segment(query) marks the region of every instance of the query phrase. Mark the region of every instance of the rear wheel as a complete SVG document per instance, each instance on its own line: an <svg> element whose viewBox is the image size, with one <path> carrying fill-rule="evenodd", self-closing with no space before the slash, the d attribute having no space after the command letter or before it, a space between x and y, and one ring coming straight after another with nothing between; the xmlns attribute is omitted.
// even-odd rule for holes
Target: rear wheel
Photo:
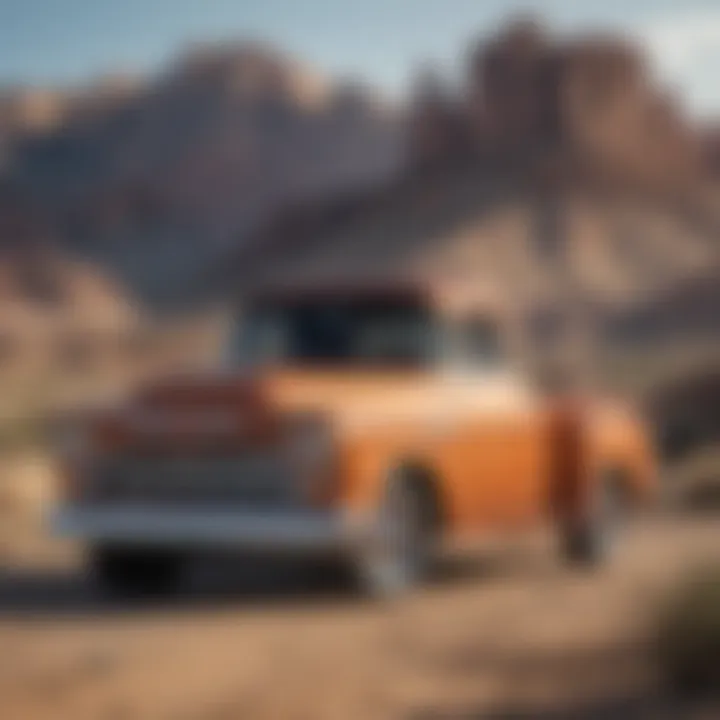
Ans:
<svg viewBox="0 0 720 720"><path fill-rule="evenodd" d="M90 552L91 572L96 585L104 592L111 595L128 597L139 596L154 596L172 593L179 587L183 566L183 558L175 553L143 548L132 548L99 546L92 548Z"/></svg>
<svg viewBox="0 0 720 720"><path fill-rule="evenodd" d="M601 564L612 557L628 518L628 505L626 491L617 474L607 472L597 484L589 512L583 521L565 530L562 537L563 553L567 560L575 564L593 566Z"/></svg>

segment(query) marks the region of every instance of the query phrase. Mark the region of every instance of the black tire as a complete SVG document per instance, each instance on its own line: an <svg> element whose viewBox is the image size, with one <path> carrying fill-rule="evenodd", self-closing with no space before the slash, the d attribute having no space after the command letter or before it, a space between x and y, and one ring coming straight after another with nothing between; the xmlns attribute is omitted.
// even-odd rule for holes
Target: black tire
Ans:
<svg viewBox="0 0 720 720"><path fill-rule="evenodd" d="M377 597L389 597L401 594L416 586L427 576L431 562L434 530L433 525L434 509L429 504L427 494L417 482L402 476L392 478L388 483L383 502L378 515L378 523L370 545L363 553L359 563L359 581L366 592Z"/></svg>
<svg viewBox="0 0 720 720"><path fill-rule="evenodd" d="M599 566L610 559L616 550L620 535L628 519L628 502L624 486L617 474L608 472L603 475L596 487L590 510L584 522L564 530L561 538L563 555L571 564L589 567Z"/></svg>
<svg viewBox="0 0 720 720"><path fill-rule="evenodd" d="M90 552L91 574L97 588L105 595L125 598L159 596L171 594L178 590L184 565L183 558L176 553L140 548L104 547L93 547Z"/></svg>

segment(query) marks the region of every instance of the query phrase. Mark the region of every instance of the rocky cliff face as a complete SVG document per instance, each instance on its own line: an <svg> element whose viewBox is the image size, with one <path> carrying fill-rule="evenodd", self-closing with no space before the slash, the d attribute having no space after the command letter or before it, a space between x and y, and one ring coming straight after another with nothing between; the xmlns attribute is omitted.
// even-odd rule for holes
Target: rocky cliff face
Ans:
<svg viewBox="0 0 720 720"><path fill-rule="evenodd" d="M513 166L527 169L550 162L577 177L604 177L613 182L625 181L680 193L697 182L703 171L697 133L678 102L658 85L640 48L620 37L592 35L561 39L554 38L536 23L524 21L510 24L494 36L477 44L469 58L464 86L454 95L439 88L421 93L414 117L410 142L411 159L418 168L448 165L460 157L489 168Z"/></svg>
<svg viewBox="0 0 720 720"><path fill-rule="evenodd" d="M0 199L6 209L0 240L3 246L49 245L98 262L141 294L155 299L176 298L192 292L204 270L287 202L308 201L343 187L361 186L393 172L399 160L398 124L392 113L363 88L334 85L263 46L240 44L221 47L196 47L161 74L143 83L107 83L56 99L53 108L37 102L21 118L0 106L0 137L4 137L5 158ZM8 128L3 135L3 117Z"/></svg>

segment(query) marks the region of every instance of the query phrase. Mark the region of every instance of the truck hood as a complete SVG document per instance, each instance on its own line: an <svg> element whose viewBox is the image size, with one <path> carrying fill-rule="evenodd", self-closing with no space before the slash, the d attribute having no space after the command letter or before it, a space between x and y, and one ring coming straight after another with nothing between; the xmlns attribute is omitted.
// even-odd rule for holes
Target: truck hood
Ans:
<svg viewBox="0 0 720 720"><path fill-rule="evenodd" d="M417 414L419 402L425 404L432 399L420 389L430 385L427 374L419 372L335 372L319 371L265 371L248 375L217 373L181 376L154 383L140 390L134 399L114 417L115 434L121 436L125 443L187 445L195 442L230 443L256 443L272 438L286 420L293 417L310 415L323 417L339 428L400 410Z"/></svg>

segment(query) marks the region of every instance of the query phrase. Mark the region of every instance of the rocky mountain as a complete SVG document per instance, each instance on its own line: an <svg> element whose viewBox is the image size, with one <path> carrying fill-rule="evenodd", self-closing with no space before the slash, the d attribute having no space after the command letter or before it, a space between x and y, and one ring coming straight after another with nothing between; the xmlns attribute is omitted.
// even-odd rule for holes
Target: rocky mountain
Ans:
<svg viewBox="0 0 720 720"><path fill-rule="evenodd" d="M144 81L111 79L66 95L13 95L14 102L0 103L0 146L5 148L0 182L0 244L5 248L51 247L92 261L144 298L177 300L192 295L204 268L217 261L286 203L312 200L343 187L360 187L394 171L401 156L397 117L373 93L359 86L334 84L266 47L245 42L227 46L196 46L157 76Z"/></svg>
<svg viewBox="0 0 720 720"><path fill-rule="evenodd" d="M641 49L617 37L580 37L558 40L534 25L521 22L480 43L470 57L465 84L459 93L425 78L410 116L408 159L403 175L370 192L354 193L285 215L259 235L251 250L242 249L234 264L223 267L231 283L264 282L280 276L345 275L409 272L430 275L472 274L479 281L498 285L529 320L568 305L583 308L583 324L592 324L608 338L676 336L691 328L720 337L716 297L708 307L720 260L720 199L710 169L710 146L677 101L671 101L655 80Z"/></svg>

